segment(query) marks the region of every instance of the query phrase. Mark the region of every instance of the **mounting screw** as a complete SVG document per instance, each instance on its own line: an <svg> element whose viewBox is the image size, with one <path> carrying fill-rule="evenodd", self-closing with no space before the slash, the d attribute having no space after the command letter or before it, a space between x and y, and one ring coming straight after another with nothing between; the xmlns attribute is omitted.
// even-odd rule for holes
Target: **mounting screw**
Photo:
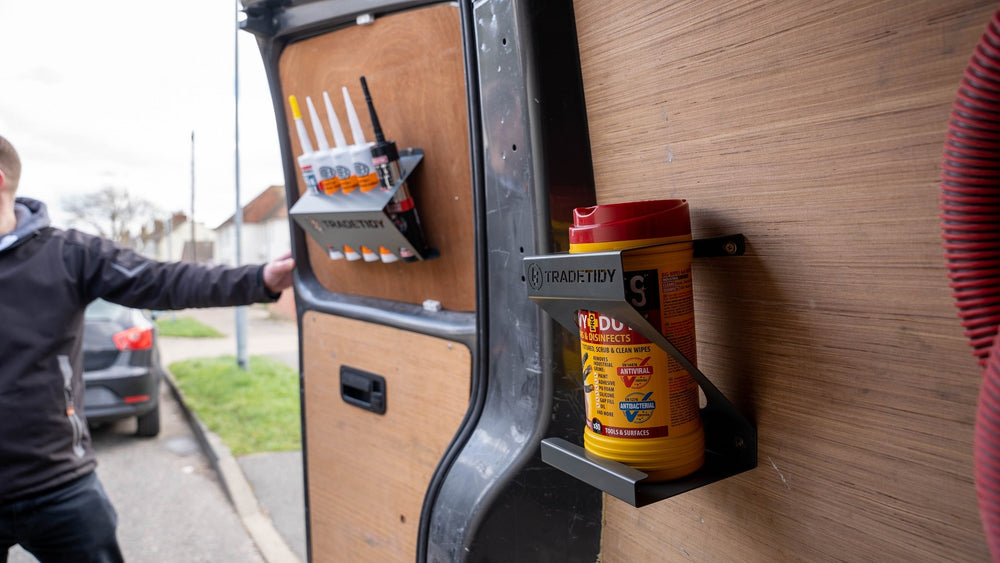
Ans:
<svg viewBox="0 0 1000 563"><path fill-rule="evenodd" d="M736 255L738 251L738 246L735 241L728 241L724 246L724 251L729 255Z"/></svg>
<svg viewBox="0 0 1000 563"><path fill-rule="evenodd" d="M734 447L739 450L743 450L745 447L745 442L742 436L736 436L734 439Z"/></svg>

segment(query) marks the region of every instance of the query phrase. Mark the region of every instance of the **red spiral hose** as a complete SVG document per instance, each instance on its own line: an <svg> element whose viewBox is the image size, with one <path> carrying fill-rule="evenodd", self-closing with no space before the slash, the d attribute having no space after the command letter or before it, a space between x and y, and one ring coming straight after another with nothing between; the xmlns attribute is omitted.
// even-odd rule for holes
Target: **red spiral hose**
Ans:
<svg viewBox="0 0 1000 563"><path fill-rule="evenodd" d="M1000 339L996 338L1000 321L1000 10L993 17L975 50L966 69L953 106L944 148L941 182L941 225L948 277L962 325L979 362L984 369L977 410L974 452L976 485L980 512L988 544L995 561L1000 561L1000 352Z"/></svg>

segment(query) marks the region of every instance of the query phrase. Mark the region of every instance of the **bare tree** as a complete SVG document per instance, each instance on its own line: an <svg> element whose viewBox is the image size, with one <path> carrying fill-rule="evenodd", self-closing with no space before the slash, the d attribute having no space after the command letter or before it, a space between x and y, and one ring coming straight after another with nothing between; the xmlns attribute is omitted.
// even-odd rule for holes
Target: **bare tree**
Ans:
<svg viewBox="0 0 1000 563"><path fill-rule="evenodd" d="M150 202L129 193L127 188L119 188L112 186L107 186L95 193L81 194L65 197L62 201L63 210L70 214L73 226L85 226L99 235L127 246L131 245L134 232L138 233L140 226L150 220L157 212L156 206Z"/></svg>

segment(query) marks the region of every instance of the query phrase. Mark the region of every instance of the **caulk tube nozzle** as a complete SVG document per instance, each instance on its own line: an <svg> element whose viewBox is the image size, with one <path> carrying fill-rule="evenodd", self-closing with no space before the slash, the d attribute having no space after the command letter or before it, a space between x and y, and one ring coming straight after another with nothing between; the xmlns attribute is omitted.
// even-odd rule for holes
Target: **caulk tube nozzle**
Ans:
<svg viewBox="0 0 1000 563"><path fill-rule="evenodd" d="M290 94L289 98L289 102L292 110L295 123L300 142L304 153L310 153L314 152L313 148L303 121L300 109L295 96Z"/></svg>
<svg viewBox="0 0 1000 563"><path fill-rule="evenodd" d="M355 174L358 178L359 185L361 192L367 192L379 185L379 179L373 167L372 158L370 148L374 143L368 143L365 139L360 123L348 91L346 87L342 87L348 118L351 126L354 143L350 148L350 152Z"/></svg>
<svg viewBox="0 0 1000 563"><path fill-rule="evenodd" d="M371 96L364 76L360 76L360 81L364 96L369 112L373 127L376 143L385 143L385 140L378 117L374 108Z"/></svg>
<svg viewBox="0 0 1000 563"><path fill-rule="evenodd" d="M314 193L319 193L319 187L314 166L314 151L306 130L297 101L294 95L290 95L289 102L292 110L293 116L303 153L296 158L298 163L308 190Z"/></svg>
<svg viewBox="0 0 1000 563"><path fill-rule="evenodd" d="M382 190L391 190L400 180L403 172L399 163L399 154L394 141L386 141L364 76L360 76L360 80L371 119L376 141L371 148L372 161L377 171Z"/></svg>
<svg viewBox="0 0 1000 563"><path fill-rule="evenodd" d="M335 161L336 174L340 182L341 187L344 193L349 193L359 186L359 181L353 170L353 160L349 152L347 143L338 118L327 92L323 91L323 96L329 122L336 148L331 150Z"/></svg>
<svg viewBox="0 0 1000 563"><path fill-rule="evenodd" d="M307 107L310 115L311 122L318 145L318 151L328 151L330 148L322 125L315 108L310 97L306 96Z"/></svg>
<svg viewBox="0 0 1000 563"><path fill-rule="evenodd" d="M320 119L310 97L306 96L306 102L315 136L318 144L318 149L313 155L314 172L317 178L320 192L329 195L338 191L342 186L337 174L337 168L335 156L330 148Z"/></svg>
<svg viewBox="0 0 1000 563"><path fill-rule="evenodd" d="M335 145L338 148L346 148L347 143L338 118L331 103L328 93L325 90L323 93L324 101L332 133L334 137Z"/></svg>
<svg viewBox="0 0 1000 563"><path fill-rule="evenodd" d="M349 93L346 87L342 87L342 92L344 99L354 142L355 145L363 145L367 142L364 136L362 128L354 107Z"/></svg>

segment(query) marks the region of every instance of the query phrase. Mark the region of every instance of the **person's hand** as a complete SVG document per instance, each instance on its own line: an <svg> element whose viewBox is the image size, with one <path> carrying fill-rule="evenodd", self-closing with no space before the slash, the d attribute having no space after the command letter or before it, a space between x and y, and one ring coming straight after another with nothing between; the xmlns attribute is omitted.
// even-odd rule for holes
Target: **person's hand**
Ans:
<svg viewBox="0 0 1000 563"><path fill-rule="evenodd" d="M280 293L292 285L295 262L290 253L286 253L265 265L262 274L264 283L268 290L274 293Z"/></svg>

